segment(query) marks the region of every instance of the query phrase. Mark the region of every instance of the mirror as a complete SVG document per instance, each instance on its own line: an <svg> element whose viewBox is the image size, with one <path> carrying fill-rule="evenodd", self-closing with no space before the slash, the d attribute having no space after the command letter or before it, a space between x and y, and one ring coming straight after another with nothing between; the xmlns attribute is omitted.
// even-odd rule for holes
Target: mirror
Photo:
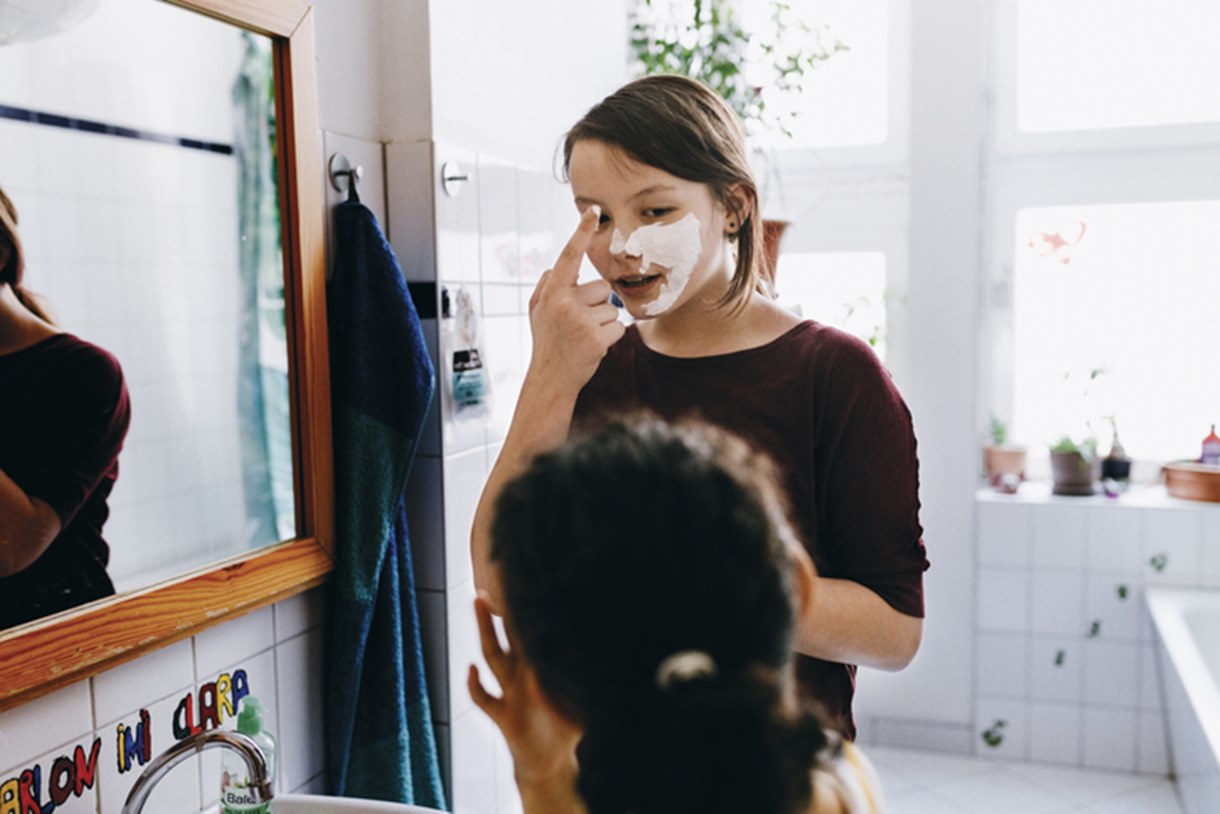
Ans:
<svg viewBox="0 0 1220 814"><path fill-rule="evenodd" d="M109 349L124 367L133 415L104 533L112 552L110 569L118 595L0 633L0 710L197 632L199 628L271 603L320 583L331 569L333 507L322 225L323 204L311 8L302 0L103 0L83 23L50 39L0 47L0 128L8 155L21 154L24 164L0 158L0 179L22 216L29 289L44 295L62 328ZM40 46L37 72L8 56Z"/></svg>

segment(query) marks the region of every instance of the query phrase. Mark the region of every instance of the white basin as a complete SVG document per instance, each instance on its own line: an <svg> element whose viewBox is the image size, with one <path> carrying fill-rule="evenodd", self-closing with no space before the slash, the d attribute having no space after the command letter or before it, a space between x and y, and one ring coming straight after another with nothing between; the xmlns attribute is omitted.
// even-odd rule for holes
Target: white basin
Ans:
<svg viewBox="0 0 1220 814"><path fill-rule="evenodd" d="M436 809L404 804L355 798L349 798L320 795L290 794L275 795L272 804L272 811L276 814L442 814Z"/></svg>

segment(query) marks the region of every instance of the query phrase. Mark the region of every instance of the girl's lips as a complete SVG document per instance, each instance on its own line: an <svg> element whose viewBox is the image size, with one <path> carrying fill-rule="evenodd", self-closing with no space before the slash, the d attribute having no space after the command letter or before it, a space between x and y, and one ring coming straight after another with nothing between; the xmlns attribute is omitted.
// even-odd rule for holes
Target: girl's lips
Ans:
<svg viewBox="0 0 1220 814"><path fill-rule="evenodd" d="M624 299L641 299L651 297L658 285L662 275L653 274L640 277L634 276L620 278L614 281L613 286L614 290Z"/></svg>

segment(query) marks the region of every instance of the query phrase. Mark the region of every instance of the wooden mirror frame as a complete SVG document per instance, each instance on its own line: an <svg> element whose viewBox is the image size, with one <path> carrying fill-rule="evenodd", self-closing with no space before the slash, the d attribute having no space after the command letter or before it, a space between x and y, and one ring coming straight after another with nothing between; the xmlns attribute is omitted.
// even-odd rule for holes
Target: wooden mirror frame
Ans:
<svg viewBox="0 0 1220 814"><path fill-rule="evenodd" d="M333 463L325 289L324 208L320 130L318 126L313 11L305 0L161 0L272 38L275 65L276 113L280 134L279 169L285 273L286 321L291 362L289 374L293 424L293 460L297 537L225 560L151 587L130 592L0 633L0 710L8 709L192 635L205 628L284 599L323 583L333 567L334 512Z"/></svg>

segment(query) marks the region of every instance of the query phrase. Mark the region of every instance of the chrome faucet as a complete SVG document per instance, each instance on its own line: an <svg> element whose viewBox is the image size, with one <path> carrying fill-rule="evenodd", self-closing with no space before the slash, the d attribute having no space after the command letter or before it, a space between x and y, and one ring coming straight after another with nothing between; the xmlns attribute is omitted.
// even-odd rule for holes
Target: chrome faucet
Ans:
<svg viewBox="0 0 1220 814"><path fill-rule="evenodd" d="M152 760L144 769L132 787L123 806L121 814L141 814L144 805L153 788L171 768L190 756L209 748L230 748L237 752L247 765L250 779L250 788L260 802L269 802L274 796L265 755L252 738L239 732L215 729L197 733L178 742Z"/></svg>

